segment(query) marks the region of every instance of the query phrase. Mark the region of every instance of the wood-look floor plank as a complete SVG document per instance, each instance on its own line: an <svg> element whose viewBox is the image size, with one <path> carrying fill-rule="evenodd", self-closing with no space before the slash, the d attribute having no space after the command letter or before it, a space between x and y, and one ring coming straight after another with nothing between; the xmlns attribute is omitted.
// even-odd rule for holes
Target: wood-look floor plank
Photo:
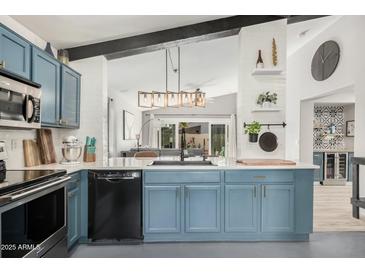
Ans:
<svg viewBox="0 0 365 274"><path fill-rule="evenodd" d="M365 218L359 219L352 218L352 207L350 203L350 200L352 192L352 187L348 185L344 186L314 186L314 232L335 231L365 231Z"/></svg>

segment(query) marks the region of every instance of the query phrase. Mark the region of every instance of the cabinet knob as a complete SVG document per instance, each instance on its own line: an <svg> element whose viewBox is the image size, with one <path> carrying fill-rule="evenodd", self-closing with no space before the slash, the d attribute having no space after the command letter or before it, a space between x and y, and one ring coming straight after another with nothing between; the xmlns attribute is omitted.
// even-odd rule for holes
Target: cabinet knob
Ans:
<svg viewBox="0 0 365 274"><path fill-rule="evenodd" d="M2 60L0 62L0 68L5 68L5 62L6 61Z"/></svg>
<svg viewBox="0 0 365 274"><path fill-rule="evenodd" d="M59 121L60 126L61 125L67 125L68 124L67 120L61 119Z"/></svg>

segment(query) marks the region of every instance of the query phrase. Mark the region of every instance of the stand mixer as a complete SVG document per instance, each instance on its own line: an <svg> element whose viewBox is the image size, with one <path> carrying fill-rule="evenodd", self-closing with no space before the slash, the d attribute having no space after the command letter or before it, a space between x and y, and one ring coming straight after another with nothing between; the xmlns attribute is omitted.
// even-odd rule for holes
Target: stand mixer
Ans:
<svg viewBox="0 0 365 274"><path fill-rule="evenodd" d="M72 136L68 136L63 139L62 144L63 145L62 150L63 160L62 158L61 164L77 164L81 163L77 160L80 158L82 151L82 147L81 143L76 137Z"/></svg>

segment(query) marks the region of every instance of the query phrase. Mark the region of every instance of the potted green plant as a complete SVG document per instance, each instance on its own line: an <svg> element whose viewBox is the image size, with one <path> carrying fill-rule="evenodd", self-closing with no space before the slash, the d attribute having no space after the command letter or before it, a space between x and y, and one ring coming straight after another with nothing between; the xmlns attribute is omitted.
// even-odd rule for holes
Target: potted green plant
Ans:
<svg viewBox="0 0 365 274"><path fill-rule="evenodd" d="M246 126L245 130L245 134L249 134L249 142L256 143L258 140L258 134L260 133L261 129L261 124L259 122L255 121L252 122L252 123Z"/></svg>
<svg viewBox="0 0 365 274"><path fill-rule="evenodd" d="M257 104L264 108L270 108L272 105L277 103L277 93L272 93L268 91L269 92L262 93L258 96L257 100Z"/></svg>

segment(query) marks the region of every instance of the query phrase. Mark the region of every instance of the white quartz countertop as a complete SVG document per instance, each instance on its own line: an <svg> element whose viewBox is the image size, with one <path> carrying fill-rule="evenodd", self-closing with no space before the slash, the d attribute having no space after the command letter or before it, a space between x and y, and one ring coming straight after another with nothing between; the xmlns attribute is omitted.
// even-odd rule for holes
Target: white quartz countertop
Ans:
<svg viewBox="0 0 365 274"><path fill-rule="evenodd" d="M71 173L83 170L93 170L91 169L100 170L119 170L132 169L155 170L229 170L264 170L271 169L269 170L308 169L317 169L320 167L315 165L299 162L294 165L284 165L248 166L237 164L236 159L228 158L215 158L207 159L213 162L216 166L149 166L155 160L179 160L179 157L170 157L148 158L140 158L128 157L124 158L120 157L121 158L111 158L105 161L99 161L91 163L82 162L78 164L62 164L58 163L31 167L21 167L18 169L35 170L58 169L63 169L70 173ZM184 160L187 161L201 160L201 158L189 158Z"/></svg>

